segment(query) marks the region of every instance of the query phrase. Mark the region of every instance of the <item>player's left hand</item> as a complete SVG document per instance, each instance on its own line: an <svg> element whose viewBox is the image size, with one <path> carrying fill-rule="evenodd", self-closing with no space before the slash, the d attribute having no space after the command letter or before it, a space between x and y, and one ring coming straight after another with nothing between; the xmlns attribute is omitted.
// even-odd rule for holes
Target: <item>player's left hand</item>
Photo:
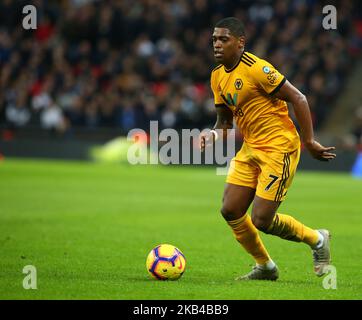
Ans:
<svg viewBox="0 0 362 320"><path fill-rule="evenodd" d="M337 156L335 155L337 154L329 152L335 150L335 147L325 147L323 146L318 142L314 140L310 143L306 143L305 146L313 157L321 161L328 161L333 159Z"/></svg>

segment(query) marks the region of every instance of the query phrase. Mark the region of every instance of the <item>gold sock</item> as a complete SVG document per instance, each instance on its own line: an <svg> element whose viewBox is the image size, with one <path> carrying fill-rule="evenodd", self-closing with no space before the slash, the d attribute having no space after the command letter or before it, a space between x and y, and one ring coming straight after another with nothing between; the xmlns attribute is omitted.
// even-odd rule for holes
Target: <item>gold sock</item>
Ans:
<svg viewBox="0 0 362 320"><path fill-rule="evenodd" d="M267 234L275 235L287 240L298 242L303 242L313 247L317 244L318 240L318 235L317 231L310 228L304 225L298 221L294 218L288 215L277 213L274 217L272 223L266 231Z"/></svg>
<svg viewBox="0 0 362 320"><path fill-rule="evenodd" d="M247 252L253 256L257 264L263 265L271 260L269 255L266 249L263 244L258 232L256 228L253 224L249 215L245 214L244 216L238 219L231 221L226 221L232 229L236 239L243 246Z"/></svg>

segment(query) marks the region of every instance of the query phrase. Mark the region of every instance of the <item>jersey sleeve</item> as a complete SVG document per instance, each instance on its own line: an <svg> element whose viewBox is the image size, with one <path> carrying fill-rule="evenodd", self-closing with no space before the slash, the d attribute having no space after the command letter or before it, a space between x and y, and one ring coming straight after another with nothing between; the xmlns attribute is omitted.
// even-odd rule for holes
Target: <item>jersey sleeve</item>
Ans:
<svg viewBox="0 0 362 320"><path fill-rule="evenodd" d="M286 80L285 76L283 75L269 63L267 61L260 59L252 66L251 74L254 81L256 85L262 89L267 93L271 95L277 92L282 86Z"/></svg>
<svg viewBox="0 0 362 320"><path fill-rule="evenodd" d="M218 88L217 75L216 71L213 71L211 74L211 81L210 79L211 84L211 88L214 96L214 100L215 106L224 105L225 103L220 94L220 90Z"/></svg>

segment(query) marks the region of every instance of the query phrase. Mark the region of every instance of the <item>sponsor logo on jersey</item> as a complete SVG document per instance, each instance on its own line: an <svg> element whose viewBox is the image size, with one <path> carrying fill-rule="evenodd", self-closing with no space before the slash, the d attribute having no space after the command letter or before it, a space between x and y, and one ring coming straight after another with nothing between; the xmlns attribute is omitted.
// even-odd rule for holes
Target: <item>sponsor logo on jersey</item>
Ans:
<svg viewBox="0 0 362 320"><path fill-rule="evenodd" d="M268 74L270 72L270 68L268 66L264 66L262 69L264 73Z"/></svg>

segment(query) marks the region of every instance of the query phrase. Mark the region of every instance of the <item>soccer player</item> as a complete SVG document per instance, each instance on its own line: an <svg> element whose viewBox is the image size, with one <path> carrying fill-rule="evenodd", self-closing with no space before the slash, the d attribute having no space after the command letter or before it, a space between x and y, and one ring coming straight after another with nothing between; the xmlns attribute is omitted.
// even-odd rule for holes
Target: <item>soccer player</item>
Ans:
<svg viewBox="0 0 362 320"><path fill-rule="evenodd" d="M315 230L301 223L291 216L277 212L279 206L284 199L293 179L300 156L300 137L288 113L287 101L292 104L300 129L304 145L313 157L322 161L327 161L335 158L334 147L324 147L314 139L313 127L308 103L305 96L268 62L244 50L245 44L244 28L242 22L231 16L220 21L215 26L212 37L215 60L220 64L211 72L211 83L217 114L217 120L213 130L201 136L200 146L202 151L216 140L219 134L226 136L227 130L233 128L233 119L244 137L243 147L231 161L224 192L221 213L231 228L237 240L254 259L256 264L248 274L235 278L239 280L276 280L279 276L278 268L269 255L260 238L258 230L290 241L303 242L311 247L313 255L314 271L318 277L326 273L325 268L330 262L330 232L324 229ZM247 213L248 208L253 203L251 218Z"/></svg>

